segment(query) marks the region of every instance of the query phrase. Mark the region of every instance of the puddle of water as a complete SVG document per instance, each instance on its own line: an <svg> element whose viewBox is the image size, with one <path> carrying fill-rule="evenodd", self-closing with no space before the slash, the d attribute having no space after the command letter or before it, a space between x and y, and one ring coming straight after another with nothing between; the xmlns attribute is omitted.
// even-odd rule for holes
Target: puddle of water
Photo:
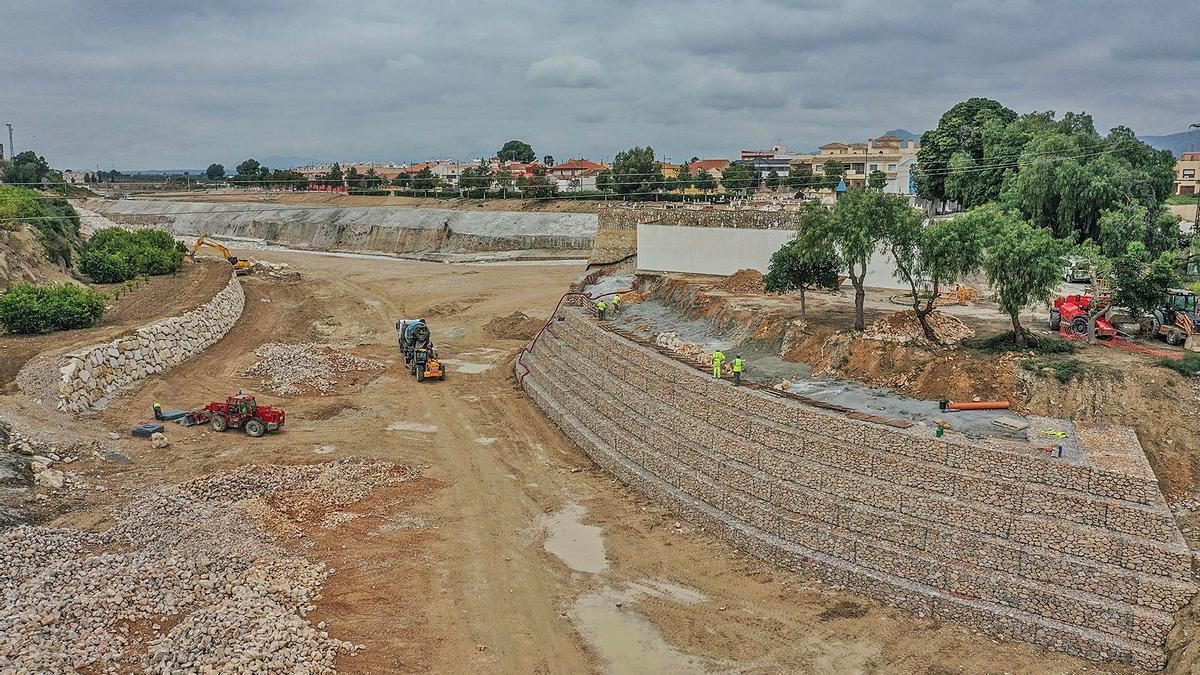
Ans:
<svg viewBox="0 0 1200 675"><path fill-rule="evenodd" d="M598 591L580 596L574 604L571 615L578 631L605 661L604 671L610 673L708 673L712 664L708 660L687 654L667 643L655 625L641 616L629 607L629 602L647 590L658 596L649 586L636 584L628 590L620 590L607 586ZM690 593L694 591L677 587Z"/></svg>
<svg viewBox="0 0 1200 675"><path fill-rule="evenodd" d="M441 359L441 363L452 366L451 371L467 374L477 374L485 372L493 368L493 364L487 364L473 363L455 359Z"/></svg>
<svg viewBox="0 0 1200 675"><path fill-rule="evenodd" d="M582 518L587 513L584 507L575 503L570 503L557 513L544 518L542 525L548 531L544 544L544 549L557 557L572 570L590 573L603 572L608 567L601 527L582 524Z"/></svg>
<svg viewBox="0 0 1200 675"><path fill-rule="evenodd" d="M407 431L423 433L436 433L439 428L435 425L422 423L397 421L387 426L385 430L392 431Z"/></svg>

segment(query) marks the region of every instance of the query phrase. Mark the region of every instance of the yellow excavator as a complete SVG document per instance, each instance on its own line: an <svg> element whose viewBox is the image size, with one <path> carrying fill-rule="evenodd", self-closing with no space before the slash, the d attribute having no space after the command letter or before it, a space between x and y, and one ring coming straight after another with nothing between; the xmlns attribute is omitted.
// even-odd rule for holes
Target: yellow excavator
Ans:
<svg viewBox="0 0 1200 675"><path fill-rule="evenodd" d="M189 255L194 259L196 255L202 247L209 247L219 252L234 268L235 274L240 275L248 274L253 266L249 261L240 259L232 255L229 249L217 241L208 239L206 235L201 235L195 242Z"/></svg>

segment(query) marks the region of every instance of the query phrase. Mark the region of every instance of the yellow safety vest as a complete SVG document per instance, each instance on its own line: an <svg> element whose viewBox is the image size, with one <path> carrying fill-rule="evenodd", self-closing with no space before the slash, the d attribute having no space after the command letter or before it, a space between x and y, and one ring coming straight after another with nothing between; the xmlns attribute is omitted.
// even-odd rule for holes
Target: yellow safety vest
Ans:
<svg viewBox="0 0 1200 675"><path fill-rule="evenodd" d="M603 311L606 307L606 303L602 301L600 301L596 303L596 305L597 309Z"/></svg>
<svg viewBox="0 0 1200 675"><path fill-rule="evenodd" d="M744 361L740 357L734 359L732 364L732 368L733 372L743 372L743 367Z"/></svg>
<svg viewBox="0 0 1200 675"><path fill-rule="evenodd" d="M727 358L723 353L719 351L715 351L712 357L712 361L713 365L720 365Z"/></svg>
<svg viewBox="0 0 1200 675"><path fill-rule="evenodd" d="M612 298L612 303L615 305L619 304L621 300L621 295L617 295Z"/></svg>

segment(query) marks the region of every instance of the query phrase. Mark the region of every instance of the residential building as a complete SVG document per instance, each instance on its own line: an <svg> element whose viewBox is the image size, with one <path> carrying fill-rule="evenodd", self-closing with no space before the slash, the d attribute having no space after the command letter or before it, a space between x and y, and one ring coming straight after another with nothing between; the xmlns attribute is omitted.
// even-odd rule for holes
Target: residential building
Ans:
<svg viewBox="0 0 1200 675"><path fill-rule="evenodd" d="M777 144L766 150L742 150L740 154L740 159L744 160L763 159L792 159L799 156L790 152L786 145Z"/></svg>
<svg viewBox="0 0 1200 675"><path fill-rule="evenodd" d="M1191 195L1200 194L1200 152L1183 152L1176 164L1175 168L1174 195Z"/></svg>
<svg viewBox="0 0 1200 675"><path fill-rule="evenodd" d="M894 192L907 192L907 186L897 185L898 172L903 164L914 162L920 146L918 140L906 141L894 136L884 136L868 140L866 144L833 142L821 146L816 154L793 156L792 165L806 167L817 175L824 175L826 162L839 160L844 166L844 178L848 186L863 186L871 173L877 170L884 172Z"/></svg>
<svg viewBox="0 0 1200 675"><path fill-rule="evenodd" d="M558 179L570 180L590 171L604 169L607 165L603 163L598 163L580 158L580 159L571 160L551 167L546 170L547 175L553 178Z"/></svg>

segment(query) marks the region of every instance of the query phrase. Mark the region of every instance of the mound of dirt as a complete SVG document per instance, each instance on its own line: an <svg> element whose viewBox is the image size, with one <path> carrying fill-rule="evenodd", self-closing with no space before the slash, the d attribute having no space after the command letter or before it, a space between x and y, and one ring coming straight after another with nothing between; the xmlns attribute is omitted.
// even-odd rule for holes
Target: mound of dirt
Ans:
<svg viewBox="0 0 1200 675"><path fill-rule="evenodd" d="M915 343L927 342L922 327L913 310L904 310L879 320L867 327L863 334L863 338L888 342L907 343ZM945 345L952 345L974 335L974 331L957 318L935 310L927 318L939 341Z"/></svg>
<svg viewBox="0 0 1200 675"><path fill-rule="evenodd" d="M541 329L545 322L544 320L526 316L521 311L514 311L509 316L492 318L484 327L484 331L494 337L501 339L519 339L526 340L530 339Z"/></svg>
<svg viewBox="0 0 1200 675"><path fill-rule="evenodd" d="M742 269L733 274L726 277L714 288L733 294L760 294L765 293L764 275L756 269Z"/></svg>
<svg viewBox="0 0 1200 675"><path fill-rule="evenodd" d="M0 291L15 282L58 283L72 280L64 270L47 260L45 248L38 240L35 234L23 226L20 230L12 231L0 229Z"/></svg>

